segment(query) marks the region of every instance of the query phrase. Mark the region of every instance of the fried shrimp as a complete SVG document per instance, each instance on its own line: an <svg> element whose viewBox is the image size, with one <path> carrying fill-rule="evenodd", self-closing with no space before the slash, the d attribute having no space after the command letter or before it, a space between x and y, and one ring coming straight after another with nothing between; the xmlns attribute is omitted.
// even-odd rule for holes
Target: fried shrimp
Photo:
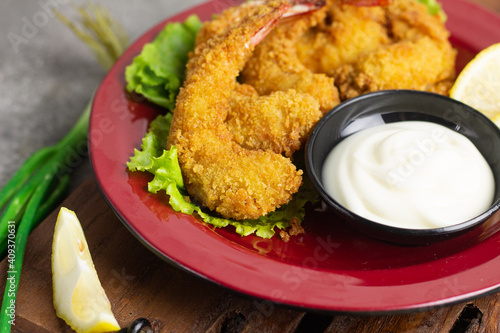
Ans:
<svg viewBox="0 0 500 333"><path fill-rule="evenodd" d="M295 151L299 149L306 139L313 126L321 118L322 114L319 109L319 103L310 95L298 93L293 89L286 92L278 91L266 96L259 96L257 92L251 85L237 85L237 88L230 98L230 109L227 119L228 128L234 136L234 140L244 148L270 150L276 153L282 153L286 156L291 157Z"/></svg>
<svg viewBox="0 0 500 333"><path fill-rule="evenodd" d="M299 149L313 127L322 116L318 102L308 94L301 93L291 90L284 92L274 92L268 95L261 95L250 85L237 83L231 95L227 121L230 131L234 136L234 140L243 147L249 149L256 149L271 150L276 153L281 153L288 157L292 156L295 151ZM203 44L213 37L222 35L234 26L235 22L240 22L252 7L264 4L264 0L244 2L240 7L231 7L204 24L197 36L196 45ZM292 17L321 8L325 3L321 1L312 1L296 0L291 8L283 14L283 18Z"/></svg>
<svg viewBox="0 0 500 333"><path fill-rule="evenodd" d="M222 29L221 33L206 39L197 45L187 65L187 73L185 83L178 96L168 140L169 145L176 145L186 188L191 196L203 205L227 218L242 219L257 218L274 210L281 205L287 203L302 183L302 171L297 169L288 158L268 150L252 150L244 148L233 140L233 136L226 121L231 104L231 96L235 93L236 79L255 46L272 28L290 6L289 1L272 1L264 5L247 6L248 13L228 29Z"/></svg>
<svg viewBox="0 0 500 333"><path fill-rule="evenodd" d="M361 55L355 62L346 64L336 69L334 75L343 99L351 98L363 93L386 89L410 89L430 91L442 94L447 94L453 82L455 75L454 69L456 52L448 41L449 34L442 21L440 16L429 14L426 7L414 0L394 0L385 10L388 21L388 34L391 38L391 42L367 54Z"/></svg>
<svg viewBox="0 0 500 333"><path fill-rule="evenodd" d="M292 88L302 92L308 92L319 100L323 112L338 102L338 98L331 99L332 94L327 93L327 79L338 88L340 100L345 100L365 93L387 89L412 89L447 94L455 77L454 69L456 53L448 40L449 33L443 23L441 14L431 16L426 6L414 0L327 0L327 5L321 10L299 21L279 26L261 43L257 46L255 54L249 61L242 74L243 82L254 85L259 93L269 93L276 90L286 90ZM317 75L324 75L320 80Z"/></svg>
<svg viewBox="0 0 500 333"><path fill-rule="evenodd" d="M454 63L454 51L441 43L437 43L426 36L415 41L404 41L368 54L360 58L359 62L342 66L336 71L335 75L343 99L351 98L364 93L387 89L410 89L428 91L446 94L451 86L454 75L454 68L449 65Z"/></svg>
<svg viewBox="0 0 500 333"><path fill-rule="evenodd" d="M386 27L387 21L385 10L380 6L370 6L370 7L347 5L338 0L329 0L324 19L301 36L297 44L297 53L300 60L306 67L317 73L324 73L331 77L337 68L345 64L353 63L362 55L369 53L390 42Z"/></svg>
<svg viewBox="0 0 500 333"><path fill-rule="evenodd" d="M254 54L247 63L241 74L241 81L255 87L259 94L264 95L277 91L287 91L292 89L298 92L308 94L315 98L319 103L321 111L325 113L339 103L338 91L334 84L334 79L321 73L314 73L301 62L297 55L297 42L304 33L323 19L325 14L323 9L306 15L300 19L282 23L273 30L256 48Z"/></svg>
<svg viewBox="0 0 500 333"><path fill-rule="evenodd" d="M341 0L328 0L326 19L306 33L300 40L297 47L300 60L312 71L324 73L334 78L342 101L365 93L387 89L410 89L430 91L447 95L455 76L454 69L456 52L448 41L449 33L443 23L441 15L430 15L426 6L414 0L398 0L386 1L385 6L366 7L352 6Z"/></svg>

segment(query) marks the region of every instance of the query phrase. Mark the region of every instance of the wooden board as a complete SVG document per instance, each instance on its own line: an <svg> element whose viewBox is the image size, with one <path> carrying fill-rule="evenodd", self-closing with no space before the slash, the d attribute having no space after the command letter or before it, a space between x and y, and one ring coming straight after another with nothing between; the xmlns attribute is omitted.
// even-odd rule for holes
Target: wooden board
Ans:
<svg viewBox="0 0 500 333"><path fill-rule="evenodd" d="M248 298L204 280L164 262L146 249L119 221L102 198L93 179L89 179L61 205L76 212L82 223L98 274L112 304L112 308L121 326L126 328L135 318L146 317L152 322L156 332L326 332L454 332L500 332L500 293L479 298L473 301L421 312L399 315L373 316L329 315L306 312L281 306L265 301ZM14 332L72 332L70 328L56 316L52 303L51 268L50 264L52 237L57 213L57 209L30 236L23 267L16 309ZM470 0L493 10L500 14L500 2L496 0ZM5 259L0 265L0 291L5 289L7 265Z"/></svg>
<svg viewBox="0 0 500 333"><path fill-rule="evenodd" d="M146 317L152 322L156 332L450 332L499 332L500 294L495 294L469 302L418 313L390 316L359 316L310 313L247 297L223 288L165 262L150 252L124 227L104 201L93 179L89 179L61 205L76 212L83 226L98 274L112 304L112 308L121 326L126 328L135 318ZM56 316L52 303L51 264L51 248L53 231L58 210L56 210L30 235L19 289L14 332L71 332L68 326ZM5 260L0 265L0 271L5 272L7 268ZM6 284L3 276L0 285L2 292Z"/></svg>
<svg viewBox="0 0 500 333"><path fill-rule="evenodd" d="M468 0L470 1L478 4L489 9L490 10L497 13L500 13L500 1L496 0Z"/></svg>

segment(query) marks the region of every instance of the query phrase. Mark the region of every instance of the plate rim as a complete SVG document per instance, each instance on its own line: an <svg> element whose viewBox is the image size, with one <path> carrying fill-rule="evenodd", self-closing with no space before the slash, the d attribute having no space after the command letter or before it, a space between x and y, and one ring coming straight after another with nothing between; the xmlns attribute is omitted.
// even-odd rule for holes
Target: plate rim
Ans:
<svg viewBox="0 0 500 333"><path fill-rule="evenodd" d="M93 136L99 128L97 115L103 93L103 87L111 81L121 79L116 77L137 53L137 49L152 39L165 23L183 20L192 14L206 13L211 14L216 9L221 9L217 0L212 0L187 10L159 23L138 38L107 74L97 92L93 103L89 127L89 156L93 173L100 191L106 202L130 232L143 244L156 255L170 263L180 267L191 273L201 277L228 289L263 300L304 310L314 310L324 312L340 312L354 314L391 314L412 312L416 310L424 310L465 301L500 290L500 277L495 285L479 290L455 294L445 298L424 303L413 304L409 303L404 306L393 307L389 306L361 307L352 305L348 307L333 303L323 304L310 299L306 300L283 298L267 294L271 290L261 291L249 290L219 277L201 271L177 257L173 258L160 249L132 225L120 204L116 202L117 194L111 193L108 182L103 179L103 163L98 162L100 148L96 144L96 140L92 140ZM500 16L476 4L463 0L443 0L443 8L448 12L466 8L469 12L468 19L472 16L482 15L482 24L493 24L500 27ZM267 261L272 259L263 257L256 261ZM472 9L476 14L470 15ZM281 261L280 265L288 265ZM476 45L482 45L479 40ZM500 33L497 41L500 42Z"/></svg>

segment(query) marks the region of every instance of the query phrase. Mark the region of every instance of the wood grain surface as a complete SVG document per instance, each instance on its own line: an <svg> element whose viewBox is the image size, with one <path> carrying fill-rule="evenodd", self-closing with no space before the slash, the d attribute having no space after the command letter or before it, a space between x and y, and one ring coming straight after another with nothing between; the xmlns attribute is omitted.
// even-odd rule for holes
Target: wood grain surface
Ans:
<svg viewBox="0 0 500 333"><path fill-rule="evenodd" d="M145 317L151 321L156 332L387 332L500 332L500 292L468 302L410 314L375 316L328 315L301 311L260 300L252 299L223 288L184 271L160 259L150 252L123 226L104 201L93 179L89 179L61 204L76 212L82 223L98 274L112 304L112 308L121 326L126 327L136 318ZM18 294L14 332L72 332L70 328L56 316L52 303L51 258L52 237L57 214L57 209L32 233L29 240ZM471 0L499 13L500 13L500 0ZM5 260L0 263L0 272L7 272L7 264ZM5 279L0 279L0 289L4 291Z"/></svg>
<svg viewBox="0 0 500 333"><path fill-rule="evenodd" d="M500 1L498 0L468 0L474 3L476 3L483 6L483 7L487 8L492 11L498 13L500 13Z"/></svg>
<svg viewBox="0 0 500 333"><path fill-rule="evenodd" d="M358 332L499 332L500 304L500 294L495 294L477 299L473 301L421 312L400 315L374 316L329 315L307 312L274 304L267 301L252 299L216 285L165 262L147 250L121 223L107 205L97 189L94 179L89 179L61 205L77 212L84 229L97 272L112 304L112 308L121 326L126 327L134 320L142 317L147 318L152 322L156 332ZM32 234L29 240L18 295L14 332L71 332L70 328L56 316L52 303L51 264L51 244L57 213L56 209ZM6 272L6 260L0 263L0 271ZM5 281L0 286L3 290Z"/></svg>

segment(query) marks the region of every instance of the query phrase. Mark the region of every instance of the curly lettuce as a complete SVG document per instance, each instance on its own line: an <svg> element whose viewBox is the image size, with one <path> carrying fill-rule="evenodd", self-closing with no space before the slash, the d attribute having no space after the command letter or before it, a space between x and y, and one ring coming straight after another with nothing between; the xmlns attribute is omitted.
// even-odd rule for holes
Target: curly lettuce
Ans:
<svg viewBox="0 0 500 333"><path fill-rule="evenodd" d="M307 182L288 204L273 212L254 220L233 220L220 217L208 212L191 201L184 186L181 170L177 157L177 150L174 145L168 150L163 149L166 145L165 139L169 131L172 118L172 113L158 116L150 125L148 131L142 142L141 149L135 149L134 154L126 165L130 171L141 171L151 173L154 177L148 184L148 191L154 193L163 190L169 195L169 203L175 211L197 216L203 221L218 228L233 226L238 234L245 236L253 234L263 238L271 238L276 232L275 228L284 230L290 227L290 220L295 219L303 220L305 213L304 205L308 202L317 201L317 194Z"/></svg>
<svg viewBox="0 0 500 333"><path fill-rule="evenodd" d="M233 226L238 234L245 236L252 234L265 238L270 238L275 234L276 230L289 228L291 219L303 220L305 213L304 205L308 202L317 200L317 196L311 185L307 182L303 187L287 205L259 219L239 221L219 217L192 202L184 186L181 170L177 157L177 149L173 145L169 150L165 149L172 119L171 112L157 117L151 123L139 149L135 149L134 154L127 163L129 171L148 172L155 176L148 184L148 192L155 193L164 190L169 197L169 203L175 211L197 216L203 221L218 228ZM200 20L195 16L191 16L183 23L168 23L151 44L146 44L141 52L126 69L125 76L127 84L126 91L133 91L144 96L148 100L171 111L175 108L175 100L180 87L184 80L187 60L189 52L193 50L196 35L201 26Z"/></svg>
<svg viewBox="0 0 500 333"><path fill-rule="evenodd" d="M152 42L145 45L141 52L125 70L126 88L127 92L135 92L144 96L147 100L170 110L175 109L175 100L185 76L185 66L188 60L188 54L194 48L195 38L202 24L197 15L192 15L186 19L184 23L168 23L165 27Z"/></svg>

